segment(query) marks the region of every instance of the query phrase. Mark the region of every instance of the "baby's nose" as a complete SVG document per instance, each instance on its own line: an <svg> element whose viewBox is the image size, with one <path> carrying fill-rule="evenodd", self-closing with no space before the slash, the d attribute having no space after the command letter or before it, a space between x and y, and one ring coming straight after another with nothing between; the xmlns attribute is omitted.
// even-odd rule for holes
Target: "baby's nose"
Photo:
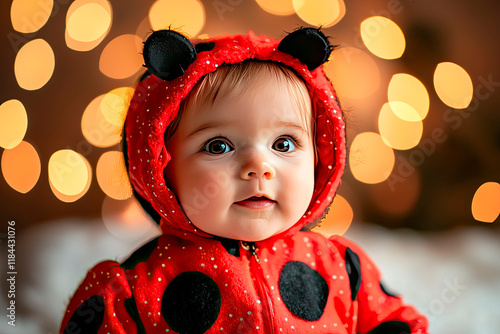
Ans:
<svg viewBox="0 0 500 334"><path fill-rule="evenodd" d="M266 158L264 154L260 154L256 152L252 152L248 158L248 159L242 168L240 174L241 178L247 180L254 178L261 179L259 178L264 177L267 179L271 179L275 177L276 172L270 161Z"/></svg>

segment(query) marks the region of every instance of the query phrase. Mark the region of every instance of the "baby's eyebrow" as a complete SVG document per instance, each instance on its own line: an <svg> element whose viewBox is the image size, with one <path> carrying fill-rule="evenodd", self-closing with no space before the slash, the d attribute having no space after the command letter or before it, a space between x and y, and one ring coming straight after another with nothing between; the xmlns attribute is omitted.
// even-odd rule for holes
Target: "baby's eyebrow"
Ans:
<svg viewBox="0 0 500 334"><path fill-rule="evenodd" d="M223 125L223 123L219 123L211 122L212 123L207 123L203 124L195 129L195 130L188 134L186 138L188 138L200 132L202 132L212 128L218 127L222 125Z"/></svg>
<svg viewBox="0 0 500 334"><path fill-rule="evenodd" d="M274 124L274 125L287 128L293 128L302 132L308 133L307 129L304 128L304 126L298 124L293 122L287 121L280 121L275 123Z"/></svg>

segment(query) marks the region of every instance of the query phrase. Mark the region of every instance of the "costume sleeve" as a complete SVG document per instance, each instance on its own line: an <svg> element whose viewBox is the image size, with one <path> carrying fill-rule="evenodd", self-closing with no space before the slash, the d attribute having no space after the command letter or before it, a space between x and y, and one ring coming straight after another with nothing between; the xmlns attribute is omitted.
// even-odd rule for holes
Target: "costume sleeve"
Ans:
<svg viewBox="0 0 500 334"><path fill-rule="evenodd" d="M98 264L90 270L70 301L64 316L59 333L70 334L96 334L107 333L134 334L138 333L138 326L141 326L134 300L132 294L125 272L116 261L106 261Z"/></svg>
<svg viewBox="0 0 500 334"><path fill-rule="evenodd" d="M381 276L379 270L363 249L353 242L339 236L332 236L330 239L336 246L345 259L346 267L351 287L351 294L355 303L357 302L358 313L357 318L357 333L362 334L376 334L380 333L387 334L427 333L428 321L426 317L418 312L413 306L404 304L402 297L395 296L386 291L381 282Z"/></svg>

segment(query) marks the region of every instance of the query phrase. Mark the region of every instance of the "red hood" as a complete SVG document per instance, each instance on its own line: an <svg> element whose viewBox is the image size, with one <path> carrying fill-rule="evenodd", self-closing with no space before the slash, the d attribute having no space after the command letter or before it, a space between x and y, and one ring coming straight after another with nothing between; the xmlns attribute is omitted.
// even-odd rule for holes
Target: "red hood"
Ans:
<svg viewBox="0 0 500 334"><path fill-rule="evenodd" d="M138 84L131 102L126 119L125 130L130 180L137 193L153 206L162 218L160 225L163 232L174 230L191 233L205 237L210 237L189 222L173 193L166 187L163 172L170 158L165 146L164 134L167 127L177 114L181 101L187 96L199 79L206 74L214 71L222 64L238 63L248 59L275 61L292 68L305 82L310 92L316 124L316 145L318 153L318 160L314 193L308 211L294 226L279 235L294 233L309 223L322 216L326 208L331 204L344 169L346 157L344 123L341 110L331 83L326 76L321 66L312 71L298 59L277 49L280 41L271 39L265 36L256 36L251 30L248 35L225 36L213 38L202 42L216 42L212 50L198 53L193 63L177 78L171 81L166 81L154 75L149 76Z"/></svg>

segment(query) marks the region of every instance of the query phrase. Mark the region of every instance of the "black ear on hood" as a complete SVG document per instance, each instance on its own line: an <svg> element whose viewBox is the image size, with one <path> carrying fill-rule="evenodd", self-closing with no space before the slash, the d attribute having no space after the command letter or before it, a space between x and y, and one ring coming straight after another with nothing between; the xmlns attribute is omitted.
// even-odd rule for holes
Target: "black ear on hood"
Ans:
<svg viewBox="0 0 500 334"><path fill-rule="evenodd" d="M278 49L280 51L288 54L298 59L303 63L307 65L308 69L311 71L315 69L327 61L333 48L330 44L327 37L318 29L312 28L300 28L285 36L279 44Z"/></svg>
<svg viewBox="0 0 500 334"><path fill-rule="evenodd" d="M182 75L189 65L195 61L197 53L193 44L184 35L172 30L160 30L152 33L148 38L144 44L143 56L147 70L163 80L171 81Z"/></svg>

